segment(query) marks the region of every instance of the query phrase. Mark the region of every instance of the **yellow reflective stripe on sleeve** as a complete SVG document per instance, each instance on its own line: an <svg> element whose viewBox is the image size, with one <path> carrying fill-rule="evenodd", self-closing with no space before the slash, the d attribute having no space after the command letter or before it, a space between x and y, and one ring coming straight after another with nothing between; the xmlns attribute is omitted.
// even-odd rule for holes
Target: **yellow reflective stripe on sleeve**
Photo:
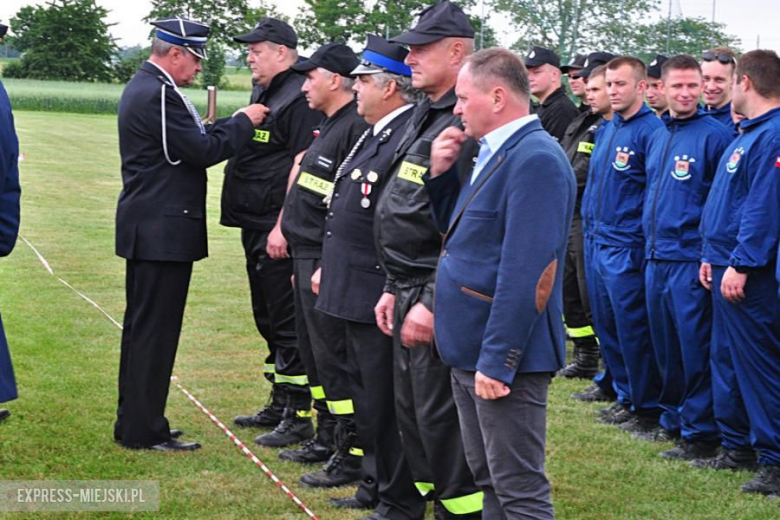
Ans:
<svg viewBox="0 0 780 520"><path fill-rule="evenodd" d="M300 418L311 418L312 416L312 412L307 410L297 410L296 412L296 416Z"/></svg>
<svg viewBox="0 0 780 520"><path fill-rule="evenodd" d="M298 185L317 194L325 196L332 192L334 187L333 183L313 175L307 172L301 172L296 185Z"/></svg>
<svg viewBox="0 0 780 520"><path fill-rule="evenodd" d="M311 386L310 389L311 394L313 399L317 399L321 400L326 398L325 393L323 386Z"/></svg>
<svg viewBox="0 0 780 520"><path fill-rule="evenodd" d="M421 495L424 497L434 490L435 488L433 483L425 482L414 482L415 486Z"/></svg>
<svg viewBox="0 0 780 520"><path fill-rule="evenodd" d="M473 494L461 497L441 500L442 505L451 513L457 515L467 514L481 511L483 507L483 492L478 492Z"/></svg>
<svg viewBox="0 0 780 520"><path fill-rule="evenodd" d="M399 178L421 185L423 184L422 176L426 173L427 169L426 167L404 161L401 165L398 175Z"/></svg>
<svg viewBox="0 0 780 520"><path fill-rule="evenodd" d="M301 386L305 386L308 385L308 378L306 375L294 376L285 375L277 373L275 375L274 382L275 384L284 383Z"/></svg>
<svg viewBox="0 0 780 520"><path fill-rule="evenodd" d="M275 365L273 364L264 364L264 373L269 374L274 374L275 372Z"/></svg>
<svg viewBox="0 0 780 520"><path fill-rule="evenodd" d="M593 336L596 334L592 326L584 326L586 327L572 328L567 328L567 332L571 338L579 338Z"/></svg>
<svg viewBox="0 0 780 520"><path fill-rule="evenodd" d="M354 409L353 402L350 398L346 400L336 401L327 401L328 410L335 415L343 415L354 414Z"/></svg>
<svg viewBox="0 0 780 520"><path fill-rule="evenodd" d="M353 447L349 449L349 454L354 456L363 457L364 455L364 451L359 448Z"/></svg>
<svg viewBox="0 0 780 520"><path fill-rule="evenodd" d="M270 140L270 131L264 130L259 130L255 129L255 134L253 138L254 141L264 143L268 143Z"/></svg>
<svg viewBox="0 0 780 520"><path fill-rule="evenodd" d="M589 155L592 154L592 151L594 147L594 143L584 142L579 142L578 145L577 152L580 153L584 153Z"/></svg>

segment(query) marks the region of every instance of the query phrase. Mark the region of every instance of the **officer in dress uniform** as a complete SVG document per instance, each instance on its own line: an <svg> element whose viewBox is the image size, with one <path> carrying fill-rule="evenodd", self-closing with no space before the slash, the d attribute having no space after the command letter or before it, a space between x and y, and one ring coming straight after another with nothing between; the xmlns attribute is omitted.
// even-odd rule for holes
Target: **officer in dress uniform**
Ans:
<svg viewBox="0 0 780 520"><path fill-rule="evenodd" d="M348 361L357 388L340 388L328 397L336 402L354 403L358 436L365 451L364 475L367 471L366 460L375 467L378 490L377 502L370 503L360 496L331 500L336 506L362 508L377 506L373 518L421 518L425 503L414 488L412 478L403 456L395 415L392 370L392 341L378 329L372 309L384 286L385 274L377 259L372 233L376 203L387 182L394 153L411 114L412 103L417 97L410 80L411 70L402 62L409 51L370 34L362 63L353 72L357 79L354 89L357 94L358 111L370 126L338 170L327 216L317 309L342 323ZM336 469L330 463L322 471L304 476L301 481L310 485L321 485L337 478ZM343 465L359 468L359 461L349 440L355 437L353 430L335 457L340 457Z"/></svg>
<svg viewBox="0 0 780 520"><path fill-rule="evenodd" d="M300 450L287 450L280 452L279 458L305 463L326 462L334 450L334 431L336 420L326 403L329 388L349 382L349 374L341 361L346 357L340 332L340 322L315 310L317 295L312 291L311 277L320 268L323 232L327 208L323 198L331 192L336 170L368 125L357 112L356 103L353 98L351 72L359 63L357 56L346 44L330 43L321 47L309 59L292 66L294 71L307 77L302 87L310 108L324 113L327 117L314 132L315 138L302 160L300 170L286 197L282 223L282 230L293 255L296 322L299 352L304 363L317 415L317 436L305 442ZM328 343L341 350L331 353ZM332 406L335 412L339 411L337 406Z"/></svg>
<svg viewBox="0 0 780 520"><path fill-rule="evenodd" d="M164 414L170 380L179 338L193 262L207 256L205 204L207 181L205 169L230 157L251 140L255 123L259 122L265 111L262 106L250 106L205 128L194 107L178 88L192 82L206 56L205 47L210 30L208 26L187 19L173 18L152 22L156 29L151 56L126 86L119 103L118 123L123 187L119 197L116 219L116 254L126 259L126 309L123 327L119 376L119 401L114 433L115 440L123 446L136 449L147 448L165 451L195 450L201 446L196 443L182 443L174 440L181 432L171 430Z"/></svg>
<svg viewBox="0 0 780 520"><path fill-rule="evenodd" d="M20 193L18 163L18 140L15 133L13 116L9 99L2 82L0 82L0 256L6 256L12 252L18 233L20 218ZM3 326L0 318L0 404L17 398L17 393L13 369ZM0 23L0 42L6 34L8 27ZM11 413L6 409L0 409L0 421L8 417Z"/></svg>
<svg viewBox="0 0 780 520"><path fill-rule="evenodd" d="M221 224L241 228L241 238L245 253L254 320L259 333L267 342L269 353L264 367L266 378L273 383L271 404L252 415L235 417L234 424L245 427L274 428L273 432L258 436L255 443L267 446L282 447L312 438L314 433L310 410L311 398L306 372L297 347L294 300L292 284L293 265L280 224L287 187L296 176L301 158L314 139L313 132L322 120L322 114L309 108L301 89L305 78L289 68L298 61L296 33L287 23L273 18L263 18L249 34L235 36L234 40L248 45L247 61L251 69L255 86L251 99L267 108L268 114L257 128L251 143L227 164L223 186Z"/></svg>
<svg viewBox="0 0 780 520"><path fill-rule="evenodd" d="M455 86L457 75L473 48L474 32L464 12L454 4L444 0L423 11L416 26L392 40L409 46L410 51L405 61L412 71L412 85L426 93L427 98L417 105L394 157L389 180L377 204L374 235L381 265L387 273L385 288L375 310L379 327L393 339L396 409L405 454L420 494L435 501L443 516L480 517L482 508L482 494L477 487L466 462L455 403L453 399L449 367L443 363L433 343L433 295L435 271L441 246L441 236L431 217L430 201L422 179L429 166L432 140L445 128L460 125L460 119L452 113L456 103ZM477 149L476 141L467 140L459 165L464 176L470 172Z"/></svg>
<svg viewBox="0 0 780 520"><path fill-rule="evenodd" d="M538 99L538 104L533 106L533 112L538 115L544 129L560 142L563 138L566 129L579 114L576 107L568 97L564 88L561 83L560 59L554 51L542 47L534 46L524 60L528 70L531 89L531 93Z"/></svg>

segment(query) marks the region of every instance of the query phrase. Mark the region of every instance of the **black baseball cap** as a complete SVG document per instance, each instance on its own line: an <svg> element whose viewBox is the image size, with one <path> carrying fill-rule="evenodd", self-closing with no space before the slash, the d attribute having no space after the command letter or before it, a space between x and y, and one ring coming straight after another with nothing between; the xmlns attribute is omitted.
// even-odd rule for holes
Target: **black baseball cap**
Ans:
<svg viewBox="0 0 780 520"><path fill-rule="evenodd" d="M610 61L615 58L615 55L607 52L594 52L589 54L585 61L583 69L574 73L574 77L580 77L587 78L595 68L606 64Z"/></svg>
<svg viewBox="0 0 780 520"><path fill-rule="evenodd" d="M317 50L309 59L298 62L290 67L294 71L298 73L303 73L320 67L345 77L349 77L353 69L358 66L359 60L353 50L343 43L332 42L324 45Z"/></svg>
<svg viewBox="0 0 780 520"><path fill-rule="evenodd" d="M647 65L646 70L647 76L658 79L662 78L662 64L669 59L665 56L659 54L654 57L652 61Z"/></svg>
<svg viewBox="0 0 780 520"><path fill-rule="evenodd" d="M433 5L422 12L416 25L400 35L390 39L389 42L411 45L423 45L451 37L474 38L475 32L468 18L461 8L448 1L444 0Z"/></svg>
<svg viewBox="0 0 780 520"><path fill-rule="evenodd" d="M255 43L268 41L282 45L292 49L297 48L297 36L293 28L284 21L273 18L262 18L250 33L232 37L234 41L242 43Z"/></svg>
<svg viewBox="0 0 780 520"><path fill-rule="evenodd" d="M155 36L159 39L175 45L183 47L199 58L203 59L207 59L206 46L211 31L209 26L200 22L177 17L173 18L161 19L150 22L155 28Z"/></svg>
<svg viewBox="0 0 780 520"><path fill-rule="evenodd" d="M560 70L565 74L573 70L580 70L584 68L584 64L587 58L587 55L577 53L571 58L570 62L566 65L560 67Z"/></svg>
<svg viewBox="0 0 780 520"><path fill-rule="evenodd" d="M560 68L560 60L558 56L554 51L538 46L534 46L524 60L526 68L531 68L538 67L545 64L549 64L557 68Z"/></svg>

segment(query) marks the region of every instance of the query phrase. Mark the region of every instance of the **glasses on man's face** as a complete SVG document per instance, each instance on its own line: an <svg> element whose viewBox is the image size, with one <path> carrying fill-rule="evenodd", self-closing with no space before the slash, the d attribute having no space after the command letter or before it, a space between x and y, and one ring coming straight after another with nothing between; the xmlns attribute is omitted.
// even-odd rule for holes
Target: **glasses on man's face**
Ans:
<svg viewBox="0 0 780 520"><path fill-rule="evenodd" d="M735 63L735 58L728 54L720 53L716 53L709 51L703 53L702 59L707 62L715 61L716 60L723 64Z"/></svg>

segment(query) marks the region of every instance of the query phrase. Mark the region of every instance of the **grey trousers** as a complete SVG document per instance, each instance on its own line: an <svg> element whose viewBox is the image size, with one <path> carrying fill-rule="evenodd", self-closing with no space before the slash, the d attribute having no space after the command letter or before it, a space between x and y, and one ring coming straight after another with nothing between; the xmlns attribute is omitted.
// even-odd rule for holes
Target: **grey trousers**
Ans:
<svg viewBox="0 0 780 520"><path fill-rule="evenodd" d="M467 461L478 486L484 493L483 518L493 520L512 519L554 519L554 514L550 494L550 485L544 470L546 429L546 417L547 395L551 377L549 373L518 374L512 384L510 395L496 400L485 400L475 395L474 372L452 369L453 394L457 406Z"/></svg>

